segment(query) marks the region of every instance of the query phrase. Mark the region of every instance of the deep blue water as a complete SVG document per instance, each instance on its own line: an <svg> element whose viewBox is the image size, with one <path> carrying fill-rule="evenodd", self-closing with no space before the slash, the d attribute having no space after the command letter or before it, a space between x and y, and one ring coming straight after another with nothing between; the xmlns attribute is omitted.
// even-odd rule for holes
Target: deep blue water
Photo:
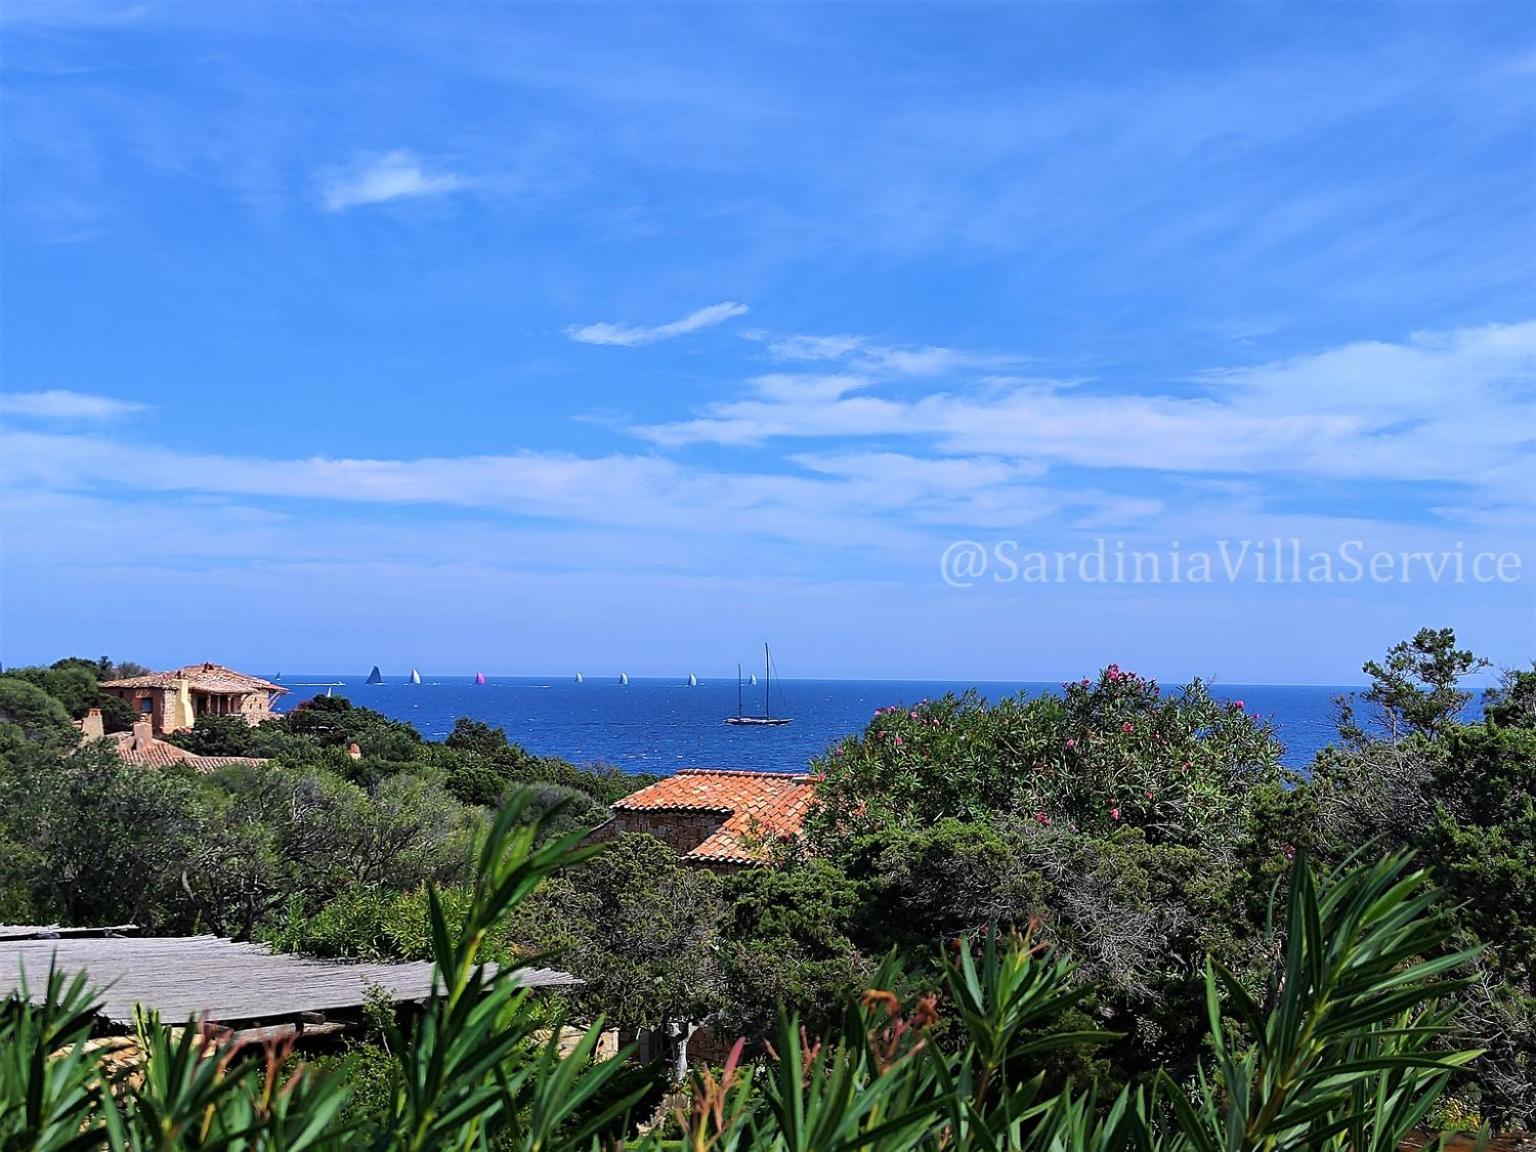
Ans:
<svg viewBox="0 0 1536 1152"><path fill-rule="evenodd" d="M480 687L468 676L430 676L416 687L397 675L378 686L365 685L363 676L286 675L281 682L291 690L278 707L283 711L334 684L333 693L411 724L428 739L443 739L459 716L469 716L506 729L508 737L536 754L556 756L581 764L603 761L629 771L665 774L687 766L799 771L837 739L863 730L877 707L912 703L972 686L951 682L775 680L774 713L793 717L790 726L746 729L721 722L736 711L737 685L733 680L705 680L695 689L678 680L635 679L625 688L613 678L589 678L579 686L570 678L493 677ZM1348 688L1316 686L1225 685L1214 691L1221 698L1243 700L1247 710L1273 720L1286 747L1285 763L1305 767L1317 750L1335 737L1332 698ZM1036 693L1057 690L1055 683L983 683L974 685L990 701L1021 691ZM761 688L746 688L747 712L761 709Z"/></svg>

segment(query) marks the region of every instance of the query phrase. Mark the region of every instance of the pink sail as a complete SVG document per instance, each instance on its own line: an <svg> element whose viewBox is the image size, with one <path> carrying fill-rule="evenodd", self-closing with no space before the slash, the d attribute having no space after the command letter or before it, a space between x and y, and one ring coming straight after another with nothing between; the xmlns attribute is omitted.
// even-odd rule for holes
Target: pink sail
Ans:
<svg viewBox="0 0 1536 1152"><path fill-rule="evenodd" d="M484 673L477 673L474 682L477 685L483 685L487 682Z"/></svg>

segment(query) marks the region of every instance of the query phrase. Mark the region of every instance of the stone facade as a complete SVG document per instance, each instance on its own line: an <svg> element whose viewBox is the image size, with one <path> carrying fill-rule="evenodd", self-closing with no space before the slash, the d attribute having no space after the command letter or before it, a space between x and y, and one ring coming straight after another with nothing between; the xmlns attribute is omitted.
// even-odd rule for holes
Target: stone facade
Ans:
<svg viewBox="0 0 1536 1152"><path fill-rule="evenodd" d="M210 663L203 663L171 671L101 683L100 689L127 702L141 720L149 723L154 733L160 735L193 727L199 717L210 715L233 715L255 724L273 717L273 702L287 691L279 685Z"/></svg>
<svg viewBox="0 0 1536 1152"><path fill-rule="evenodd" d="M601 829L604 839L627 833L645 833L660 839L681 855L690 852L718 831L730 814L729 812L685 811L672 809L620 810Z"/></svg>

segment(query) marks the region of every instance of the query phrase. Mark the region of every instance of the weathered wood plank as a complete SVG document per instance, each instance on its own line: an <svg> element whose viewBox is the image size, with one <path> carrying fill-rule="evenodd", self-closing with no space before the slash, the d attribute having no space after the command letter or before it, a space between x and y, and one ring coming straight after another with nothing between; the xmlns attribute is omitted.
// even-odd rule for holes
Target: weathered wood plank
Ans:
<svg viewBox="0 0 1536 1152"><path fill-rule="evenodd" d="M83 928L75 927L66 928L55 924L43 926L9 925L0 925L0 942L15 940L126 935L138 932L138 926L131 924Z"/></svg>
<svg viewBox="0 0 1536 1152"><path fill-rule="evenodd" d="M115 1023L131 1023L135 1004L158 1012L166 1024L196 1018L225 1023L252 1020L279 1020L311 1013L362 1007L369 986L382 986L396 1002L426 1000L434 993L431 963L375 964L328 961L273 953L261 945L207 936L174 938L73 938L0 941L0 997L20 988L23 979L34 998L45 984L51 964L70 975L83 970L102 996L104 1014ZM519 983L532 987L559 987L580 984L573 976L547 969L529 969L514 974Z"/></svg>

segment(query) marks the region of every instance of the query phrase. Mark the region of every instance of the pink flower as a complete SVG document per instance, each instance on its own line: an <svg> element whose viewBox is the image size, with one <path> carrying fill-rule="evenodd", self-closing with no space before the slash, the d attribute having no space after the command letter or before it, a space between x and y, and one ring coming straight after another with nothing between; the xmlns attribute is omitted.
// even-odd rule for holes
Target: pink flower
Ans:
<svg viewBox="0 0 1536 1152"><path fill-rule="evenodd" d="M1134 731L1134 727L1132 723L1128 721L1122 723L1121 728L1122 733L1129 734Z"/></svg>
<svg viewBox="0 0 1536 1152"><path fill-rule="evenodd" d="M914 710L909 712L909 719L914 721L918 719L918 713Z"/></svg>
<svg viewBox="0 0 1536 1152"><path fill-rule="evenodd" d="M1145 798L1150 801L1155 797L1152 791L1149 790L1144 792Z"/></svg>
<svg viewBox="0 0 1536 1152"><path fill-rule="evenodd" d="M893 740L894 745L899 746L903 744L903 739L900 735L896 735Z"/></svg>
<svg viewBox="0 0 1536 1152"><path fill-rule="evenodd" d="M1244 701L1239 699L1233 702L1233 707L1238 710L1243 710L1245 706Z"/></svg>
<svg viewBox="0 0 1536 1152"><path fill-rule="evenodd" d="M1120 820L1120 809L1116 807L1110 810L1110 815L1113 820Z"/></svg>
<svg viewBox="0 0 1536 1152"><path fill-rule="evenodd" d="M1037 811L1034 816L1036 822L1044 826L1049 826L1051 823L1051 818L1043 811Z"/></svg>
<svg viewBox="0 0 1536 1152"><path fill-rule="evenodd" d="M1075 748L1076 744L1075 738L1068 738L1066 741L1066 746L1069 750Z"/></svg>

